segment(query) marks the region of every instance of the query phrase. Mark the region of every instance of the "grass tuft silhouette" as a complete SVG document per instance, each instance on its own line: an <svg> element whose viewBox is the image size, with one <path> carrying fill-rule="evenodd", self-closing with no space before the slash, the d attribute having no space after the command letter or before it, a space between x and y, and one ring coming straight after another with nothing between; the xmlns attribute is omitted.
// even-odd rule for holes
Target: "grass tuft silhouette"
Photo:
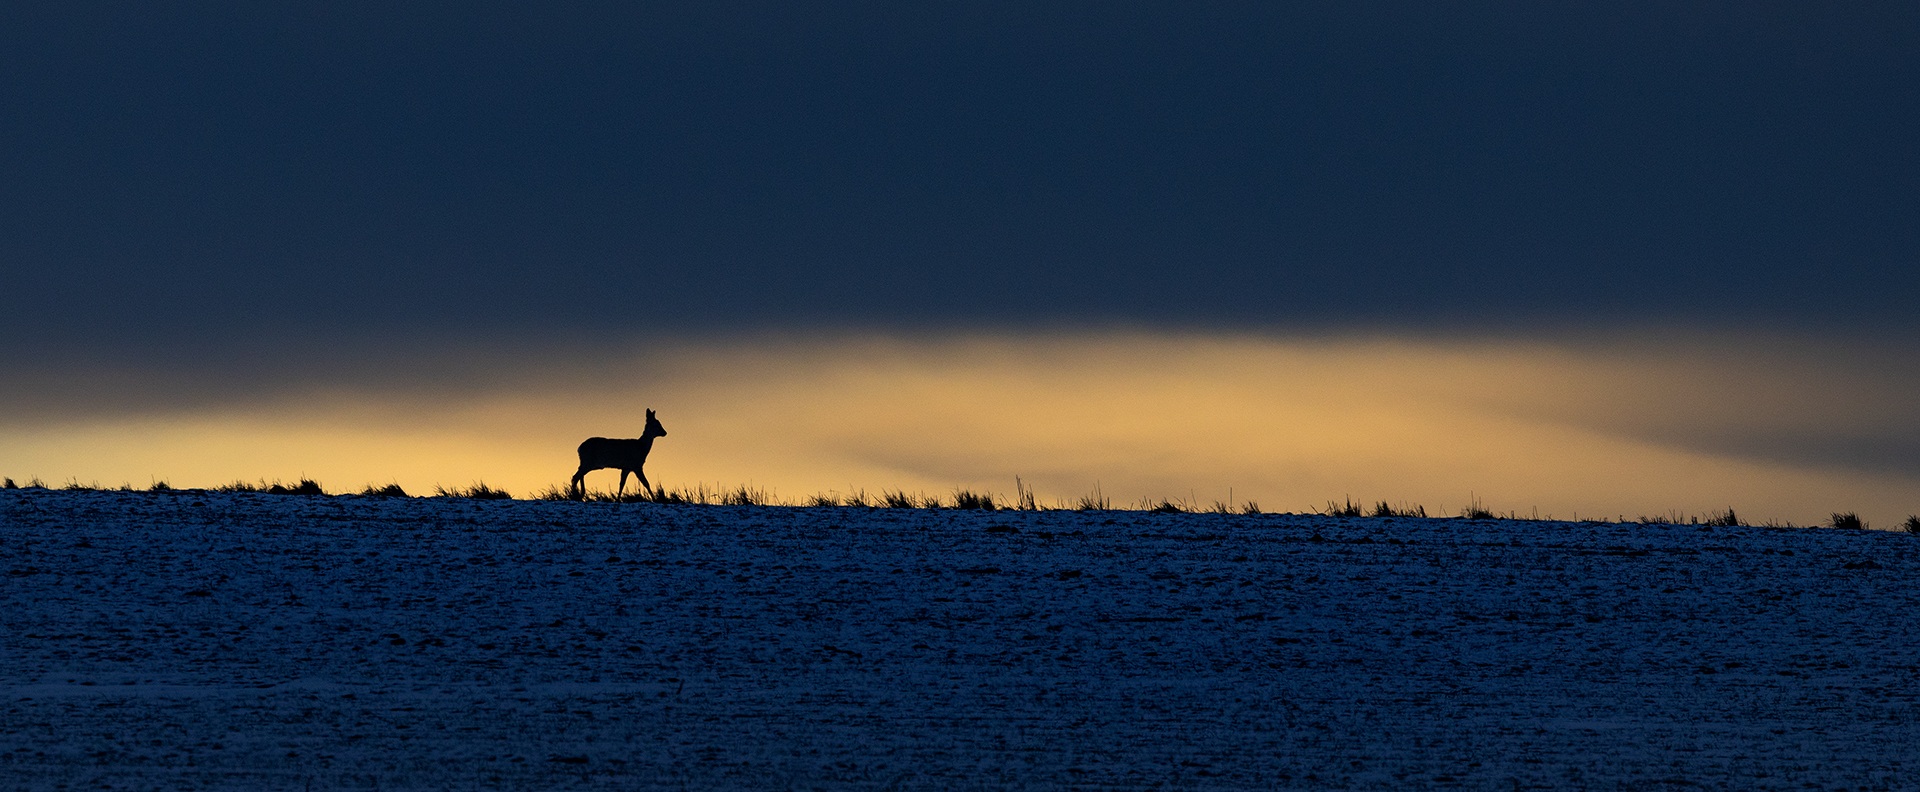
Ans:
<svg viewBox="0 0 1920 792"><path fill-rule="evenodd" d="M1730 506L1725 513L1713 515L1702 521L1700 525L1715 527L1734 527L1744 525Z"/></svg>
<svg viewBox="0 0 1920 792"><path fill-rule="evenodd" d="M499 500L512 499L511 495L506 491L490 487L481 480L465 490L455 487L451 489L435 484L433 497L453 497L490 500Z"/></svg>
<svg viewBox="0 0 1920 792"><path fill-rule="evenodd" d="M1038 511L1042 510L1038 503L1032 488L1023 482L1020 477L1016 476L1016 499L1007 508L1024 511Z"/></svg>
<svg viewBox="0 0 1920 792"><path fill-rule="evenodd" d="M264 490L267 494L288 495L328 495L316 480L303 477L296 484L289 486L283 485L277 481L269 486Z"/></svg>
<svg viewBox="0 0 1920 792"><path fill-rule="evenodd" d="M964 489L957 489L954 495L953 508L961 510L975 510L994 511L997 507L990 493L977 493Z"/></svg>
<svg viewBox="0 0 1920 792"><path fill-rule="evenodd" d="M1337 517L1358 517L1365 516L1363 509L1360 505L1352 502L1350 496L1344 499L1343 503L1336 503L1329 501L1326 510L1320 513L1326 516Z"/></svg>
<svg viewBox="0 0 1920 792"><path fill-rule="evenodd" d="M1100 484L1097 480L1094 489L1088 494L1082 496L1078 499L1075 509L1082 511L1111 510L1111 502L1102 492Z"/></svg>
<svg viewBox="0 0 1920 792"><path fill-rule="evenodd" d="M720 496L721 505L742 506L754 506L777 505L774 498L766 488L756 488L749 485L741 485L734 489L723 491Z"/></svg>
<svg viewBox="0 0 1920 792"><path fill-rule="evenodd" d="M1461 517L1466 519L1479 520L1485 520L1498 519L1498 515L1490 511L1476 496L1470 495L1470 504L1462 510Z"/></svg>

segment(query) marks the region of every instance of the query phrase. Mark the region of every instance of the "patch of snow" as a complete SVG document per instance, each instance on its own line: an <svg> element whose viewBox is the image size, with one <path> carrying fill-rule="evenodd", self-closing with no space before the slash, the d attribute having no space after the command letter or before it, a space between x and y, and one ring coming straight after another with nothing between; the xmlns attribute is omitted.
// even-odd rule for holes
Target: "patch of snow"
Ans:
<svg viewBox="0 0 1920 792"><path fill-rule="evenodd" d="M626 505L516 501L23 490L0 492L0 787L27 790L88 787L232 789L657 788L1483 788L1920 789L1915 701L1920 689L1916 536L1854 531L1449 519Z"/></svg>

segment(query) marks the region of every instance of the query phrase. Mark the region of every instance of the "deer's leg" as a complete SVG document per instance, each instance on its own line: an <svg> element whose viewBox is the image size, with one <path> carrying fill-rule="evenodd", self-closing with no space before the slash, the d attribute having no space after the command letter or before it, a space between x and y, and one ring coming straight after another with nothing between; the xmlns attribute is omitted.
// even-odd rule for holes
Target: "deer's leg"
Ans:
<svg viewBox="0 0 1920 792"><path fill-rule="evenodd" d="M579 496L584 497L584 477L589 470L583 466L574 475L571 480L571 485L570 489Z"/></svg>
<svg viewBox="0 0 1920 792"><path fill-rule="evenodd" d="M645 492L651 492L651 486L642 469L635 469L634 473L638 480L640 485Z"/></svg>
<svg viewBox="0 0 1920 792"><path fill-rule="evenodd" d="M629 471L622 468L618 492L623 495L625 483L628 477Z"/></svg>

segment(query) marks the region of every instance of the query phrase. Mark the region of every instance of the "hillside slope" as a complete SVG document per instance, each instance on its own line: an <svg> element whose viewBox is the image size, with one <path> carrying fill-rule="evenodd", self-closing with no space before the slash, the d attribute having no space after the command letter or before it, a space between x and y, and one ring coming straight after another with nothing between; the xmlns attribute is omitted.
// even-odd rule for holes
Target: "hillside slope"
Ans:
<svg viewBox="0 0 1920 792"><path fill-rule="evenodd" d="M1912 789L1920 786L1919 536L1834 530L1368 518L625 505L517 501L19 490L0 494L0 788L663 788L1346 788Z"/></svg>

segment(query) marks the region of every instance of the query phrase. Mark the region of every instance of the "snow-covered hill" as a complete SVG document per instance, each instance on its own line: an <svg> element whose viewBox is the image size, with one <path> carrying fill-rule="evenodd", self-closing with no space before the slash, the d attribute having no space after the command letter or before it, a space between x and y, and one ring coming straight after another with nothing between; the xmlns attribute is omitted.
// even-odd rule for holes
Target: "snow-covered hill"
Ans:
<svg viewBox="0 0 1920 792"><path fill-rule="evenodd" d="M632 505L473 500L20 490L0 495L0 787L188 789L984 789L1035 788L1920 789L1920 537L1880 532L1514 521Z"/></svg>

